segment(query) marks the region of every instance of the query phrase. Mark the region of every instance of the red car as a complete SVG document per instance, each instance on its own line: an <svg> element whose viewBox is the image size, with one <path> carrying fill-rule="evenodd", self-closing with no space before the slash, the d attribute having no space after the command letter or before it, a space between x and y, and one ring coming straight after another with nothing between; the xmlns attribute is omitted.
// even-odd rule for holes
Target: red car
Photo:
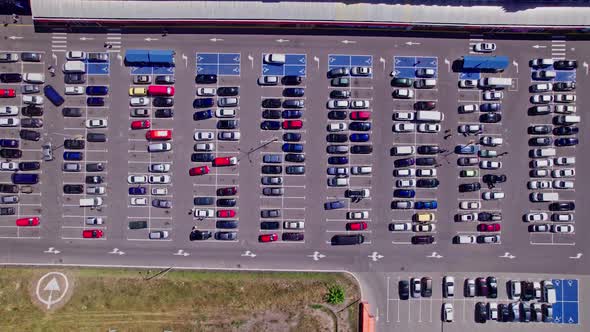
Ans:
<svg viewBox="0 0 590 332"><path fill-rule="evenodd" d="M102 238L103 236L103 231L98 229L92 229L88 230L84 230L82 234L83 238Z"/></svg>
<svg viewBox="0 0 590 332"><path fill-rule="evenodd" d="M210 171L209 167L207 166L201 166L199 167L194 167L190 169L189 170L189 175L191 176L204 175L209 173Z"/></svg>
<svg viewBox="0 0 590 332"><path fill-rule="evenodd" d="M16 96L15 91L14 89L0 89L0 97L5 98L9 98L14 97Z"/></svg>
<svg viewBox="0 0 590 332"><path fill-rule="evenodd" d="M16 226L35 226L39 225L39 221L40 222L38 217L30 217L28 218L20 218L16 220Z"/></svg>
<svg viewBox="0 0 590 332"><path fill-rule="evenodd" d="M350 113L350 119L353 120L369 120L371 116L371 112L367 111L355 111Z"/></svg>
<svg viewBox="0 0 590 332"><path fill-rule="evenodd" d="M226 188L221 188L217 189L217 195L220 196L229 196L236 195L238 190L237 191L237 187L224 187Z"/></svg>
<svg viewBox="0 0 590 332"><path fill-rule="evenodd" d="M477 226L477 230L481 232L496 232L500 231L501 227L501 225L497 223L494 223L490 224L480 224Z"/></svg>
<svg viewBox="0 0 590 332"><path fill-rule="evenodd" d="M285 129L301 129L303 124L304 123L300 120L288 120L282 122L282 128Z"/></svg>
<svg viewBox="0 0 590 332"><path fill-rule="evenodd" d="M346 224L346 229L349 231L356 231L365 230L367 227L367 223L365 222L351 222Z"/></svg>
<svg viewBox="0 0 590 332"><path fill-rule="evenodd" d="M155 85L150 85L148 88L148 94L151 96L174 96L175 91L174 87L169 86Z"/></svg>
<svg viewBox="0 0 590 332"><path fill-rule="evenodd" d="M237 158L235 157L218 157L213 160L213 166L219 167L220 166L232 166L237 164Z"/></svg>
<svg viewBox="0 0 590 332"><path fill-rule="evenodd" d="M142 120L140 121L133 121L131 124L131 128L134 129L143 129L150 128L151 125L149 120Z"/></svg>
<svg viewBox="0 0 590 332"><path fill-rule="evenodd" d="M273 242L278 240L278 235L275 233L271 233L273 234L264 234L259 236L259 242Z"/></svg>
<svg viewBox="0 0 590 332"><path fill-rule="evenodd" d="M218 210L217 213L217 217L220 218L231 218L235 217L236 214L234 210Z"/></svg>
<svg viewBox="0 0 590 332"><path fill-rule="evenodd" d="M146 139L151 140L170 140L172 137L172 131L170 130L150 130L146 132Z"/></svg>

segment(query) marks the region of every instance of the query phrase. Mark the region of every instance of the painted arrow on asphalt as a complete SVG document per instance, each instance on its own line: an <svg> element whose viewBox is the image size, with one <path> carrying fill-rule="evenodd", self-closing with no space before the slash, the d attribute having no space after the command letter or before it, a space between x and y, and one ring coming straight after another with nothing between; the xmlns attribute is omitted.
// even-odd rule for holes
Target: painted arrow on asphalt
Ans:
<svg viewBox="0 0 590 332"><path fill-rule="evenodd" d="M183 256L185 257L190 255L189 253L184 251L185 250L179 249L176 253L172 253L174 254L172 255Z"/></svg>
<svg viewBox="0 0 590 332"><path fill-rule="evenodd" d="M342 43L347 44L352 44L356 43L356 41L350 40L345 40L341 41Z"/></svg>
<svg viewBox="0 0 590 332"><path fill-rule="evenodd" d="M253 64L254 58L250 53L248 56L248 60L252 61L251 62L251 67L253 68L254 66L254 62Z"/></svg>
<svg viewBox="0 0 590 332"><path fill-rule="evenodd" d="M86 37L80 37L80 40L84 41L89 40L94 40L94 38Z"/></svg>
<svg viewBox="0 0 590 332"><path fill-rule="evenodd" d="M248 250L246 251L242 254L240 255L243 257L249 257L253 258L257 255L252 252Z"/></svg>
<svg viewBox="0 0 590 332"><path fill-rule="evenodd" d="M282 39L277 39L276 42L282 43L291 41L289 40L284 39L280 38Z"/></svg>
<svg viewBox="0 0 590 332"><path fill-rule="evenodd" d="M579 259L581 258L583 254L581 253L577 253L576 256L571 256L568 258L573 259Z"/></svg>
<svg viewBox="0 0 590 332"><path fill-rule="evenodd" d="M589 66L587 62L583 62L583 67L585 68L586 74L587 76L589 71Z"/></svg>
<svg viewBox="0 0 590 332"><path fill-rule="evenodd" d="M114 248L111 252L108 253L111 254L123 255L126 253L122 251L121 252L118 248Z"/></svg>
<svg viewBox="0 0 590 332"><path fill-rule="evenodd" d="M547 48L547 46L543 45L533 45L532 47L536 49L543 48Z"/></svg>
<svg viewBox="0 0 590 332"><path fill-rule="evenodd" d="M374 251L376 252L374 252L370 255L367 256L373 260L373 261L377 261L385 256L378 254L378 252Z"/></svg>
<svg viewBox="0 0 590 332"><path fill-rule="evenodd" d="M210 41L215 42L220 41L224 41L224 39L218 38L213 38L209 39Z"/></svg>
<svg viewBox="0 0 590 332"><path fill-rule="evenodd" d="M385 70L386 64L386 60L382 57L380 57L379 60L382 64L383 66L383 70Z"/></svg>
<svg viewBox="0 0 590 332"><path fill-rule="evenodd" d="M44 251L44 253L54 254L58 254L62 251L57 250L53 247L49 247L47 251Z"/></svg>
<svg viewBox="0 0 590 332"><path fill-rule="evenodd" d="M185 67L188 67L188 58L183 52L182 57L182 58L185 62Z"/></svg>
<svg viewBox="0 0 590 332"><path fill-rule="evenodd" d="M417 42L413 42L409 41L405 43L405 44L409 46L415 45L419 45L422 43Z"/></svg>
<svg viewBox="0 0 590 332"><path fill-rule="evenodd" d="M317 251L315 251L313 255L307 255L307 257L312 257L314 261L317 261L322 258L326 257L326 256L322 254Z"/></svg>
<svg viewBox="0 0 590 332"><path fill-rule="evenodd" d="M15 36L12 36L8 37L9 39L14 40L18 39L22 39L25 37Z"/></svg>
<svg viewBox="0 0 590 332"><path fill-rule="evenodd" d="M156 41L160 39L155 38L147 37L149 38L145 38L144 40L149 42L152 41Z"/></svg>
<svg viewBox="0 0 590 332"><path fill-rule="evenodd" d="M319 70L320 66L320 61L319 57L315 56L314 55L313 60L317 63L317 67Z"/></svg>

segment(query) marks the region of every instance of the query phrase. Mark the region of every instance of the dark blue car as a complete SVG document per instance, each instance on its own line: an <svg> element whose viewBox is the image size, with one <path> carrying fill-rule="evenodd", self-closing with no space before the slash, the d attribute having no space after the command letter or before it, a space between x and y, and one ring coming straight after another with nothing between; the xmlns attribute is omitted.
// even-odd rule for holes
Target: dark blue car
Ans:
<svg viewBox="0 0 590 332"><path fill-rule="evenodd" d="M83 158L83 153L81 152L75 152L67 151L63 153L63 159L66 160L82 160Z"/></svg>
<svg viewBox="0 0 590 332"><path fill-rule="evenodd" d="M144 187L130 187L128 190L129 195L145 195L146 193L146 188Z"/></svg>
<svg viewBox="0 0 590 332"><path fill-rule="evenodd" d="M370 140L370 136L369 134L359 133L355 133L350 135L350 141L353 142L366 142Z"/></svg>
<svg viewBox="0 0 590 332"><path fill-rule="evenodd" d="M345 208L345 205L343 201L332 201L330 202L326 202L324 205L325 210L329 210L336 209Z"/></svg>
<svg viewBox="0 0 590 332"><path fill-rule="evenodd" d="M562 138L564 137L555 140L555 145L558 146L573 146L578 144L579 142L580 141L576 138L570 137Z"/></svg>
<svg viewBox="0 0 590 332"><path fill-rule="evenodd" d="M263 121L260 126L262 130L279 130L281 127L281 123L278 121Z"/></svg>
<svg viewBox="0 0 590 332"><path fill-rule="evenodd" d="M198 98L194 100L193 105L194 108L202 108L213 107L214 105L214 99L212 98Z"/></svg>
<svg viewBox="0 0 590 332"><path fill-rule="evenodd" d="M501 104L497 103L485 103L480 105L480 111L483 112L497 112L501 111Z"/></svg>
<svg viewBox="0 0 590 332"><path fill-rule="evenodd" d="M371 130L371 123L369 122L351 122L349 125L349 129L355 131L367 131Z"/></svg>
<svg viewBox="0 0 590 332"><path fill-rule="evenodd" d="M90 97L88 98L87 99L87 105L90 106L104 106L104 98L100 97Z"/></svg>
<svg viewBox="0 0 590 332"><path fill-rule="evenodd" d="M394 197L405 198L411 198L415 197L415 191L411 189L398 189L394 190Z"/></svg>
<svg viewBox="0 0 590 332"><path fill-rule="evenodd" d="M301 134L299 133L294 133L291 132L283 134L283 140L289 142L297 142L301 140Z"/></svg>
<svg viewBox="0 0 590 332"><path fill-rule="evenodd" d="M414 208L417 209L436 209L437 207L437 201L416 201L414 205Z"/></svg>
<svg viewBox="0 0 590 332"><path fill-rule="evenodd" d="M203 111L198 111L193 114L193 119L196 121L208 119L213 117L213 114L211 110L205 110Z"/></svg>
<svg viewBox="0 0 590 332"><path fill-rule="evenodd" d="M413 158L405 158L401 159L398 159L394 161L394 166L397 167L407 167L411 166L415 164L415 159Z"/></svg>
<svg viewBox="0 0 590 332"><path fill-rule="evenodd" d="M331 164L335 165L346 164L348 163L348 158L343 156L333 156L328 158L328 163Z"/></svg>
<svg viewBox="0 0 590 332"><path fill-rule="evenodd" d="M7 148L18 148L19 144L19 142L18 140L10 139L0 139L0 147Z"/></svg>
<svg viewBox="0 0 590 332"><path fill-rule="evenodd" d="M107 95L109 90L107 86L87 86L86 89L86 94L92 96L100 96Z"/></svg>
<svg viewBox="0 0 590 332"><path fill-rule="evenodd" d="M282 118L287 119L294 119L301 118L302 116L302 112L297 110L284 110L282 113Z"/></svg>
<svg viewBox="0 0 590 332"><path fill-rule="evenodd" d="M302 88L285 88L283 91L283 96L288 97L300 97L304 96L304 92L306 91Z"/></svg>
<svg viewBox="0 0 590 332"><path fill-rule="evenodd" d="M284 143L282 146L282 151L285 152L290 152L299 153L303 152L303 146L302 144Z"/></svg>

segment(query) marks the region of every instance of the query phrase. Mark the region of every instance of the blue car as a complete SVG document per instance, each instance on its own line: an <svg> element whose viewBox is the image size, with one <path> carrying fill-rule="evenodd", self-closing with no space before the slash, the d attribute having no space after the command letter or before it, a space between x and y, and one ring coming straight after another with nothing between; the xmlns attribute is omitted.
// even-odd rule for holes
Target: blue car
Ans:
<svg viewBox="0 0 590 332"><path fill-rule="evenodd" d="M214 105L214 99L212 98L198 98L194 100L193 104L193 108L202 108L213 107Z"/></svg>
<svg viewBox="0 0 590 332"><path fill-rule="evenodd" d="M343 201L332 201L330 202L326 202L324 205L325 210L331 210L336 209L345 208L345 205Z"/></svg>
<svg viewBox="0 0 590 332"><path fill-rule="evenodd" d="M291 132L283 134L283 140L289 142L297 142L301 140L301 134L299 133L292 133Z"/></svg>
<svg viewBox="0 0 590 332"><path fill-rule="evenodd" d="M398 189L394 190L394 197L405 198L411 198L415 197L415 191L411 189Z"/></svg>
<svg viewBox="0 0 590 332"><path fill-rule="evenodd" d="M144 187L131 187L128 189L129 195L145 195L146 193L146 188Z"/></svg>
<svg viewBox="0 0 590 332"><path fill-rule="evenodd" d="M18 148L19 144L19 142L18 140L10 139L0 139L0 147L7 148Z"/></svg>
<svg viewBox="0 0 590 332"><path fill-rule="evenodd" d="M63 153L63 159L66 160L78 160L78 161L83 159L83 153L81 152L77 152L67 151Z"/></svg>
<svg viewBox="0 0 590 332"><path fill-rule="evenodd" d="M458 154L474 154L478 152L479 150L479 145L475 145L471 144L473 145L457 145L455 149L455 152Z"/></svg>
<svg viewBox="0 0 590 332"><path fill-rule="evenodd" d="M211 110L206 110L202 111L198 111L193 114L193 120L197 121L202 120L209 119L213 117L213 114Z"/></svg>
<svg viewBox="0 0 590 332"><path fill-rule="evenodd" d="M573 146L578 144L579 142L580 141L576 138L571 137L568 137L564 138L560 138L556 140L555 141L555 145L558 146Z"/></svg>
<svg viewBox="0 0 590 332"><path fill-rule="evenodd" d="M304 92L306 91L302 88L285 88L283 91L283 96L288 97L300 97L304 96Z"/></svg>
<svg viewBox="0 0 590 332"><path fill-rule="evenodd" d="M437 201L416 201L414 205L414 208L417 209L436 209L437 207Z"/></svg>
<svg viewBox="0 0 590 332"><path fill-rule="evenodd" d="M370 140L370 136L369 134L359 133L355 133L350 135L350 141L353 142L366 142Z"/></svg>
<svg viewBox="0 0 590 332"><path fill-rule="evenodd" d="M287 119L294 119L301 118L302 116L302 112L297 110L284 110L282 113L282 118Z"/></svg>
<svg viewBox="0 0 590 332"><path fill-rule="evenodd" d="M107 86L87 86L86 89L86 94L92 96L100 96L107 95L109 90Z"/></svg>
<svg viewBox="0 0 590 332"><path fill-rule="evenodd" d="M331 164L335 165L346 164L348 163L348 158L343 156L333 156L328 158L328 163Z"/></svg>
<svg viewBox="0 0 590 332"><path fill-rule="evenodd" d="M284 143L282 146L282 151L285 152L290 152L299 153L303 152L303 146L302 144Z"/></svg>
<svg viewBox="0 0 590 332"><path fill-rule="evenodd" d="M278 121L263 121L260 126L262 130L279 130L281 127L281 123Z"/></svg>
<svg viewBox="0 0 590 332"><path fill-rule="evenodd" d="M371 130L371 123L369 122L351 122L349 125L349 129L355 131L367 131Z"/></svg>

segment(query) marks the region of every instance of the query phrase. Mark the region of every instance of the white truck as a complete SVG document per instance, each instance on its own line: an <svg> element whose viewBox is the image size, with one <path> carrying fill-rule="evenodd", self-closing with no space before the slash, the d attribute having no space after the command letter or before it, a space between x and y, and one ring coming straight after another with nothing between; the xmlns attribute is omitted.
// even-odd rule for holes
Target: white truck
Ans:
<svg viewBox="0 0 590 332"><path fill-rule="evenodd" d="M510 78L491 77L488 77L484 78L480 78L478 82L478 84L481 88L488 89L502 89L507 88L512 86L512 79Z"/></svg>
<svg viewBox="0 0 590 332"><path fill-rule="evenodd" d="M444 120L444 114L438 111L417 111L416 114L416 120L422 122L440 122Z"/></svg>

